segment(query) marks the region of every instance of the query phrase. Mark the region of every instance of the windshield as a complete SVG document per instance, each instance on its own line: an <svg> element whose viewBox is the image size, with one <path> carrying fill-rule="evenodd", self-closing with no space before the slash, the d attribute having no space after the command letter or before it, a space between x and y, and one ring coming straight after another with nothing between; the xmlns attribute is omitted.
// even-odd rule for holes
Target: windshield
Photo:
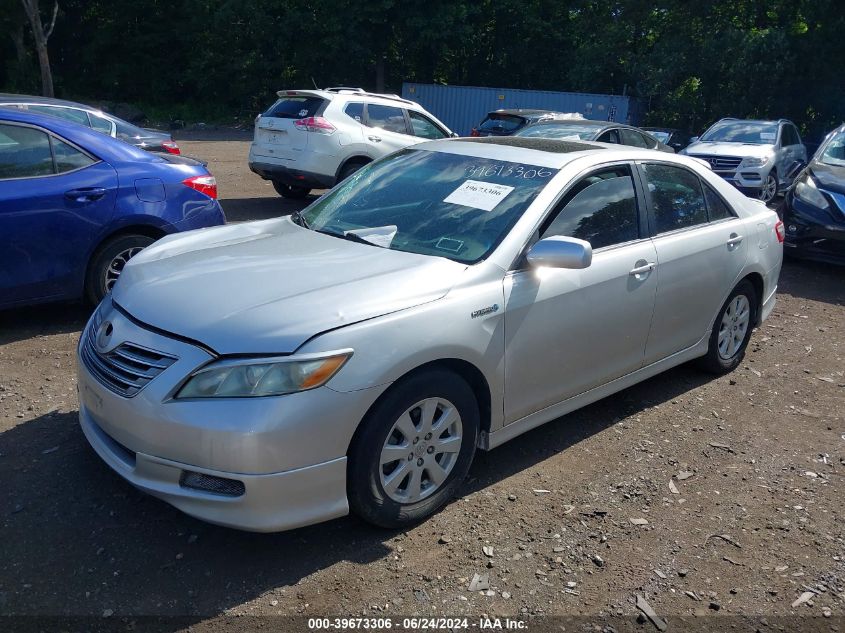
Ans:
<svg viewBox="0 0 845 633"><path fill-rule="evenodd" d="M582 125L567 123L547 123L527 127L515 134L515 136L526 137L533 137L550 138L566 140L592 140L599 128L595 126Z"/></svg>
<svg viewBox="0 0 845 633"><path fill-rule="evenodd" d="M845 167L845 130L835 134L819 149L817 160L820 162L827 165Z"/></svg>
<svg viewBox="0 0 845 633"><path fill-rule="evenodd" d="M707 142L727 142L753 144L773 144L777 141L778 123L747 121L730 121L716 123L701 137L700 141Z"/></svg>
<svg viewBox="0 0 845 633"><path fill-rule="evenodd" d="M478 129L483 132L493 132L504 133L511 132L517 129L526 122L523 117L513 115L496 113L490 113L481 124Z"/></svg>
<svg viewBox="0 0 845 633"><path fill-rule="evenodd" d="M310 229L395 250L444 257L464 263L474 263L486 257L501 241L557 170L539 166L422 150L406 149L365 167L303 211L299 218Z"/></svg>
<svg viewBox="0 0 845 633"><path fill-rule="evenodd" d="M669 132L653 130L648 130L649 133L663 143L667 143L670 137L670 133Z"/></svg>

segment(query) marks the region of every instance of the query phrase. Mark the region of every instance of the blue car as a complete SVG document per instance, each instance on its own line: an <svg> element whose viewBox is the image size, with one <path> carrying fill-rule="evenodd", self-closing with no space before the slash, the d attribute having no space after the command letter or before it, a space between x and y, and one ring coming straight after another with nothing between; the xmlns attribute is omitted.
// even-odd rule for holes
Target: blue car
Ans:
<svg viewBox="0 0 845 633"><path fill-rule="evenodd" d="M110 291L128 259L156 240L171 233L224 224L226 219L218 202L216 181L201 162L182 156L150 153L77 124L56 117L4 110L0 114L0 308L57 300L85 298L96 304Z"/></svg>

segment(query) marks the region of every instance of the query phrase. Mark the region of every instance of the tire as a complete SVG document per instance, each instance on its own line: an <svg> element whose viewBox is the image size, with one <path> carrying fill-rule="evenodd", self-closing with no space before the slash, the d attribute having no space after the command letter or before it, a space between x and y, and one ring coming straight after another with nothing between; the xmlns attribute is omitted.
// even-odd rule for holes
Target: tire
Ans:
<svg viewBox="0 0 845 633"><path fill-rule="evenodd" d="M156 240L148 236L137 234L129 234L117 236L106 241L93 255L88 267L85 283L85 296L93 305L97 305L111 290L127 261Z"/></svg>
<svg viewBox="0 0 845 633"><path fill-rule="evenodd" d="M383 395L363 421L350 447L347 486L347 492L351 510L367 522L386 528L409 526L429 517L449 501L465 478L474 456L479 428L479 409L473 391L461 377L449 371L437 369L419 373L399 382ZM435 423L429 432L425 422L428 416ZM386 459L397 458L382 464L383 450ZM450 450L438 452L436 447L446 448ZM402 434L400 424L408 431ZM426 417L424 409L433 413Z"/></svg>
<svg viewBox="0 0 845 633"><path fill-rule="evenodd" d="M341 171L338 178L338 183L344 181L363 167L368 163L357 161L353 161L346 164Z"/></svg>
<svg viewBox="0 0 845 633"><path fill-rule="evenodd" d="M700 365L709 372L721 375L733 371L740 363L744 357L749 340L757 319L758 301L754 287L749 281L743 280L734 289L720 310L713 325L707 353L700 361Z"/></svg>
<svg viewBox="0 0 845 633"><path fill-rule="evenodd" d="M758 198L765 203L768 204L777 196L779 184L776 171L773 168L766 177L759 193Z"/></svg>
<svg viewBox="0 0 845 633"><path fill-rule="evenodd" d="M311 192L311 188L293 186L285 184L279 181L274 180L272 183L274 188L278 194L287 199L303 199Z"/></svg>

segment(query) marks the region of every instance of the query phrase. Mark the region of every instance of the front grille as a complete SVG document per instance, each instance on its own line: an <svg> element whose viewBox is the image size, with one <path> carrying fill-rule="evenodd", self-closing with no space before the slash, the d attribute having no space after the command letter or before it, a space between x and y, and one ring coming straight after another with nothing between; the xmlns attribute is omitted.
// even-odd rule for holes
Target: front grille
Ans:
<svg viewBox="0 0 845 633"><path fill-rule="evenodd" d="M731 157L707 155L695 155L695 157L703 160L709 163L714 172L732 172L736 170L742 161L742 157Z"/></svg>
<svg viewBox="0 0 845 633"><path fill-rule="evenodd" d="M209 475L192 471L183 471L180 481L182 487L209 492L232 497L242 496L245 492L245 485L241 481Z"/></svg>
<svg viewBox="0 0 845 633"><path fill-rule="evenodd" d="M142 390L147 384L178 359L175 357L128 342L123 343L109 352L102 353L96 350L95 338L101 323L101 317L97 314L87 333L80 348L80 356L87 369L107 388L124 397L132 397Z"/></svg>

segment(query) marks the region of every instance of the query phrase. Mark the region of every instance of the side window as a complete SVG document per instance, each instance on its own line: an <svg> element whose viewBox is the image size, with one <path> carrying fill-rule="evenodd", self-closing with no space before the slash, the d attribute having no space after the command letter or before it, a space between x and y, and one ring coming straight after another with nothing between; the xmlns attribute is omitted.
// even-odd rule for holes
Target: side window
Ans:
<svg viewBox="0 0 845 633"><path fill-rule="evenodd" d="M91 123L91 127L95 130L109 135L111 134L112 126L111 122L107 119L98 115L89 112L89 116Z"/></svg>
<svg viewBox="0 0 845 633"><path fill-rule="evenodd" d="M646 148L650 147L645 141L642 135L632 129L622 128L619 130L622 138L622 144L635 147Z"/></svg>
<svg viewBox="0 0 845 633"><path fill-rule="evenodd" d="M643 166L653 209L656 233L663 233L708 222L707 210L699 179L696 175L681 167L659 164L648 164Z"/></svg>
<svg viewBox="0 0 845 633"><path fill-rule="evenodd" d="M734 213L716 192L709 186L705 182L704 187L704 193L707 205L710 222L735 217Z"/></svg>
<svg viewBox="0 0 845 633"><path fill-rule="evenodd" d="M349 102L344 109L345 114L359 123L363 123L363 116L364 104L360 102Z"/></svg>
<svg viewBox="0 0 845 633"><path fill-rule="evenodd" d="M558 235L587 240L595 249L639 239L638 207L635 189L630 167L620 166L592 173L579 181L560 203L559 210L541 234L541 238Z"/></svg>
<svg viewBox="0 0 845 633"><path fill-rule="evenodd" d="M613 129L614 130L609 130L600 135L596 140L598 142L620 144L619 134L617 130Z"/></svg>
<svg viewBox="0 0 845 633"><path fill-rule="evenodd" d="M402 109L395 107L372 104L367 104L367 120L370 127L378 128L393 132L404 134L408 134L407 126L405 122L404 113Z"/></svg>
<svg viewBox="0 0 845 633"><path fill-rule="evenodd" d="M29 105L28 110L57 117L90 127L87 112L73 108L35 105Z"/></svg>
<svg viewBox="0 0 845 633"><path fill-rule="evenodd" d="M95 161L85 154L68 144L54 137L52 141L57 173L62 173L85 167L91 164Z"/></svg>
<svg viewBox="0 0 845 633"><path fill-rule="evenodd" d="M50 175L54 173L52 157L48 135L44 132L32 128L0 124L0 179L35 177Z"/></svg>
<svg viewBox="0 0 845 633"><path fill-rule="evenodd" d="M413 135L419 137L429 139L438 139L445 138L446 134L429 119L422 114L409 110L408 112L411 123Z"/></svg>
<svg viewBox="0 0 845 633"><path fill-rule="evenodd" d="M791 143L793 145L800 145L801 143L800 136L796 128L792 125L786 126L790 129Z"/></svg>

